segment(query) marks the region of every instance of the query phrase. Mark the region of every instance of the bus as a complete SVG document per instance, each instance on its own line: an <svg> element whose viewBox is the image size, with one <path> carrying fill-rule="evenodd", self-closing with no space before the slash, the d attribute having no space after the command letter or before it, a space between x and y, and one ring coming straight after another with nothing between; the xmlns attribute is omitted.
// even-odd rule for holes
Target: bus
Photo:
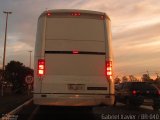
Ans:
<svg viewBox="0 0 160 120"><path fill-rule="evenodd" d="M34 65L34 82L33 99L33 103L37 105L58 106L86 106L109 105L113 105L115 97L114 92L113 69L112 51L111 46L111 41L112 37L111 32L110 18L103 12L87 10L67 9L56 9L44 11L39 17L37 27L36 41L35 46Z"/></svg>

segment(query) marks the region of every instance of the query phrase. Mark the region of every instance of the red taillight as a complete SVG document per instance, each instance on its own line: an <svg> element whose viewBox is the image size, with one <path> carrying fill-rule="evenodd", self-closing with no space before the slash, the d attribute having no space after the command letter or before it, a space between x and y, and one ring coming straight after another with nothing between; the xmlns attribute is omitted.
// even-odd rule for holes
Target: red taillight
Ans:
<svg viewBox="0 0 160 120"><path fill-rule="evenodd" d="M75 12L70 14L73 16L78 16L82 15L78 12Z"/></svg>
<svg viewBox="0 0 160 120"><path fill-rule="evenodd" d="M112 77L112 61L106 61L106 74L107 78L111 79Z"/></svg>
<svg viewBox="0 0 160 120"><path fill-rule="evenodd" d="M43 76L45 72L45 60L43 59L39 59L38 62L38 76Z"/></svg>
<svg viewBox="0 0 160 120"><path fill-rule="evenodd" d="M135 91L134 89L132 92L133 95L136 95L137 93L136 89Z"/></svg>
<svg viewBox="0 0 160 120"><path fill-rule="evenodd" d="M74 54L78 54L80 52L75 50L71 52Z"/></svg>
<svg viewBox="0 0 160 120"><path fill-rule="evenodd" d="M47 12L47 16L51 16L52 14L49 12Z"/></svg>

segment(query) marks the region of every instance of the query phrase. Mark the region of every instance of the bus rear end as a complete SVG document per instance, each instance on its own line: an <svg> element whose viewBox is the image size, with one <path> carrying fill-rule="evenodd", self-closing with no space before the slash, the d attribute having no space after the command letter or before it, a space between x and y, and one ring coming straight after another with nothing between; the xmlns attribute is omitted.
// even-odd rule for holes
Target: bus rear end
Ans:
<svg viewBox="0 0 160 120"><path fill-rule="evenodd" d="M91 106L103 104L108 105L112 105L114 101L114 91L112 77L112 63L110 47L110 42L111 36L109 23L110 21L106 14L100 12L80 10L54 10L45 12L40 16L38 23L37 38L36 42L35 57L35 69L34 92L34 103L41 105L70 106Z"/></svg>

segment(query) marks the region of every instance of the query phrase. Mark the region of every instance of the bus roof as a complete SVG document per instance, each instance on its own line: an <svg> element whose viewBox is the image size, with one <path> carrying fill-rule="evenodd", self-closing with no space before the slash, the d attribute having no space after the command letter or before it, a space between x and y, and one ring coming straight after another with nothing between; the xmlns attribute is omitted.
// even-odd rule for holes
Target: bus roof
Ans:
<svg viewBox="0 0 160 120"><path fill-rule="evenodd" d="M99 15L103 15L109 20L111 19L109 17L106 13L102 12L89 10L85 10L75 9L54 9L50 10L47 10L42 13L39 17L39 18L45 15L47 15L45 14L49 12L50 13L70 13L74 12L75 13L76 12L88 14Z"/></svg>

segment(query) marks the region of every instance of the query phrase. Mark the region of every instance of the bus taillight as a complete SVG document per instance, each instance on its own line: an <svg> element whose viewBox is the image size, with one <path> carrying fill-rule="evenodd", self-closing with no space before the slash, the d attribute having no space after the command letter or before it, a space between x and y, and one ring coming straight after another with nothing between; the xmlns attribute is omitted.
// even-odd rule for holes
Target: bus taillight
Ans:
<svg viewBox="0 0 160 120"><path fill-rule="evenodd" d="M112 78L112 61L106 61L106 77L110 79Z"/></svg>
<svg viewBox="0 0 160 120"><path fill-rule="evenodd" d="M73 49L72 54L79 54L79 51L75 50L74 51Z"/></svg>
<svg viewBox="0 0 160 120"><path fill-rule="evenodd" d="M78 12L75 12L70 14L73 16L80 16L82 14Z"/></svg>
<svg viewBox="0 0 160 120"><path fill-rule="evenodd" d="M51 16L53 14L48 11L47 14L47 16Z"/></svg>
<svg viewBox="0 0 160 120"><path fill-rule="evenodd" d="M38 62L38 76L43 76L45 73L45 60L43 59L39 59Z"/></svg>

